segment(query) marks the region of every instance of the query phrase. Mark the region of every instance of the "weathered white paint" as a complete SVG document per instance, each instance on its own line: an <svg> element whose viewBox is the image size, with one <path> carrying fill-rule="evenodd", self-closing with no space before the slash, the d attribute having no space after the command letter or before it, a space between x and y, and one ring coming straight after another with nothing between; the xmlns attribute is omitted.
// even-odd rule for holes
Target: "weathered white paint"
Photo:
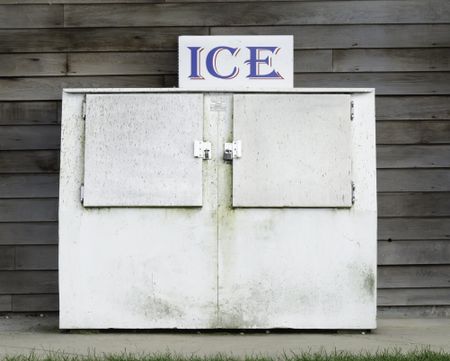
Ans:
<svg viewBox="0 0 450 361"><path fill-rule="evenodd" d="M337 329L376 328L376 212L374 96L373 92L354 92L342 88L341 93L350 94L355 104L355 117L351 129L352 176L356 187L356 202L351 208L232 208L232 163L222 160L224 143L232 141L232 94L209 93L204 96L204 139L212 143L212 160L203 161L203 206L198 208L175 207L171 208L150 207L132 208L84 208L79 201L79 188L83 180L84 148L84 122L81 115L81 105L85 92L78 90L64 92L63 100L60 194L60 328L271 328L275 327ZM181 93L176 88L163 93ZM139 93L160 92L140 89ZM298 93L312 91L299 88ZM245 156L245 143L241 149Z"/></svg>
<svg viewBox="0 0 450 361"><path fill-rule="evenodd" d="M351 152L351 110L350 95L340 94L291 94L239 94L234 96L233 113L233 138L242 142L243 156L233 162L233 206L238 207L350 207L352 203Z"/></svg>
<svg viewBox="0 0 450 361"><path fill-rule="evenodd" d="M84 206L202 206L202 160L193 157L193 144L198 139L203 139L203 96L199 94L130 94L92 95L88 94L86 99L84 190Z"/></svg>
<svg viewBox="0 0 450 361"><path fill-rule="evenodd" d="M183 89L210 90L222 91L226 89L240 90L245 89L253 89L260 90L266 88L288 89L293 87L294 54L293 49L293 35L236 36L180 36L178 49L179 87Z"/></svg>

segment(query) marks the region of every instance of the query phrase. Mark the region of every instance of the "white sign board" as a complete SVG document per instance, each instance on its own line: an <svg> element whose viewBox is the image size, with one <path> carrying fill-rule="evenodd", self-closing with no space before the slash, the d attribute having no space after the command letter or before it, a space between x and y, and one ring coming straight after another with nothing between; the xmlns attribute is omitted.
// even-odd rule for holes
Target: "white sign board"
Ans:
<svg viewBox="0 0 450 361"><path fill-rule="evenodd" d="M179 87L184 89L207 90L234 90L257 89L288 89L293 87L293 36L179 36Z"/></svg>

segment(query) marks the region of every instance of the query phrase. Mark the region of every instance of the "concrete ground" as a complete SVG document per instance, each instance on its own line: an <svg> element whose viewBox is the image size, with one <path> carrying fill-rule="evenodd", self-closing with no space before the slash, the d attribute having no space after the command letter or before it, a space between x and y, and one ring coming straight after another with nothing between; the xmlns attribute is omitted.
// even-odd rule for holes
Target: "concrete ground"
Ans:
<svg viewBox="0 0 450 361"><path fill-rule="evenodd" d="M189 355L208 355L222 353L232 354L236 356L253 355L279 355L284 352L291 353L299 353L303 351L325 351L343 350L353 352L367 351L372 352L379 350L400 348L404 351L427 347L433 350L442 350L450 352L450 319L379 319L378 329L367 334L355 333L317 333L305 332L281 334L277 333L211 333L189 334L177 332L169 333L129 332L83 332L61 333L57 330L57 319L50 317L2 317L0 319L0 358L6 355L35 353L44 354L53 351L80 355L110 353L119 353L125 351L132 353L157 353L168 352Z"/></svg>

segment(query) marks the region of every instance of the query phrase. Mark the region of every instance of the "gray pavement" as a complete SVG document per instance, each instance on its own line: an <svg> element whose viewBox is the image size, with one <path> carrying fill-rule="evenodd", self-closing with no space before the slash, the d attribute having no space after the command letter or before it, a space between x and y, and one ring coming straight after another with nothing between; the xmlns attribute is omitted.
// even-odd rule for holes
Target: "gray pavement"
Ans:
<svg viewBox="0 0 450 361"><path fill-rule="evenodd" d="M168 352L189 355L208 355L220 353L228 353L236 356L253 355L265 355L276 356L284 353L308 351L314 352L322 350L329 351L340 350L354 352L375 352L380 350L400 348L404 351L427 347L433 350L442 350L450 352L450 319L383 319L378 321L378 329L367 334L355 333L311 333L305 332L281 334L277 333L262 334L248 333L239 334L213 333L190 334L175 332L171 333L119 332L82 332L60 333L57 328L57 319L53 317L31 318L14 316L7 318L4 316L0 318L0 357L7 355L35 353L41 355L53 351L80 355L110 353L119 353L125 351L132 353L157 353Z"/></svg>

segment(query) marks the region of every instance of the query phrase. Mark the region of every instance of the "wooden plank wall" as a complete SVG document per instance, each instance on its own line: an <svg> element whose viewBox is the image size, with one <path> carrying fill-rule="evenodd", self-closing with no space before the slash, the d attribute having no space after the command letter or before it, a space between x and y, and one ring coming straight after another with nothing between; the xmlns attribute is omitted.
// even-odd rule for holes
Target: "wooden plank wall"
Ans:
<svg viewBox="0 0 450 361"><path fill-rule="evenodd" d="M58 154L60 130L61 92L62 87L134 87L175 86L177 82L177 39L178 35L293 34L295 38L295 85L299 87L375 87L377 91L378 188L379 192L379 309L384 315L450 316L450 0L261 1L105 0L0 0L0 312L40 312L57 310L57 250Z"/></svg>

